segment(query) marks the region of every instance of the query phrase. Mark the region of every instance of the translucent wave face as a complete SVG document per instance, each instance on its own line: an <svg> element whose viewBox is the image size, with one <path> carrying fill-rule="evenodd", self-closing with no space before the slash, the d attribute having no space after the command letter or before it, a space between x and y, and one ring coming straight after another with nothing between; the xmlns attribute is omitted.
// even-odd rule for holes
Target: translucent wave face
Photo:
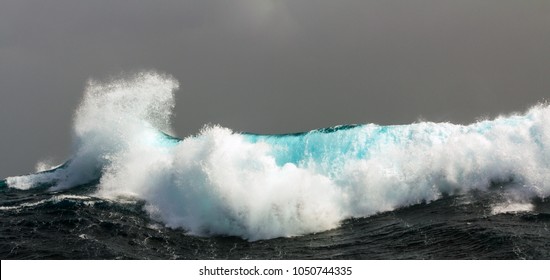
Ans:
<svg viewBox="0 0 550 280"><path fill-rule="evenodd" d="M205 128L196 136L179 141L160 132L170 130L170 117L174 102L173 93L178 84L172 78L153 73L141 73L129 79L117 80L104 84L91 82L75 118L75 140L73 156L67 164L53 171L24 176L7 178L10 187L28 188L51 182L55 189L68 188L97 179L99 183L96 195L110 198L133 197L146 201L146 209L151 216L171 227L182 228L193 234L206 235L235 235L251 240L298 235L335 228L344 218L365 216L439 198L444 194L458 194L473 190L486 191L493 187L503 185L514 186L506 205L527 205L531 197L547 197L550 192L550 106L538 105L524 114L475 123L467 126L428 122L397 126L362 125L338 129L320 130L302 134L269 136L233 133L230 129L215 126Z"/></svg>

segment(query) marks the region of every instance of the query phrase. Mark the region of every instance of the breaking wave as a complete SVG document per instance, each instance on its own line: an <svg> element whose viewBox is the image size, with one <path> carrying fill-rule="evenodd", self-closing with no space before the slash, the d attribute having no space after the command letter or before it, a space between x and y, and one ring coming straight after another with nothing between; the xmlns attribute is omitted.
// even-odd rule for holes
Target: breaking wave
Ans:
<svg viewBox="0 0 550 280"><path fill-rule="evenodd" d="M511 205L529 205L529 199L549 197L550 191L550 106L541 104L524 113L477 122L469 125L423 122L408 125L382 126L373 124L341 126L302 133L281 135L262 135L236 132L219 126L207 126L197 135L183 139L169 136L171 113L175 103L173 93L178 87L178 82L170 76L147 72L129 78L103 83L91 81L75 115L73 152L71 158L60 167L34 174L7 178L2 184L18 189L45 188L49 191L57 191L97 182L95 196L111 199L131 197L145 201L145 210L154 218L169 227L180 228L197 235L234 235L250 240L299 235L327 230L338 226L342 220L352 217L363 217L406 206L436 200L442 196L477 191L485 192L497 188L505 189ZM529 211L529 207L501 208L495 212Z"/></svg>

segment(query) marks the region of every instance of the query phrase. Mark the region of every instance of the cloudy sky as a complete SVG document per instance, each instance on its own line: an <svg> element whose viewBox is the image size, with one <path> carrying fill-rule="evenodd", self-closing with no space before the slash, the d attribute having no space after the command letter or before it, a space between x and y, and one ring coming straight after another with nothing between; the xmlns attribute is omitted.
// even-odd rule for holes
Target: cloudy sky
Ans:
<svg viewBox="0 0 550 280"><path fill-rule="evenodd" d="M180 82L173 125L178 137L194 134L206 123L217 123L235 130L263 133L295 132L348 123L404 124L422 120L467 123L483 118L524 110L550 96L550 1L544 0L337 0L163 0L151 1L93 0L1 0L0 8L0 177L30 172L39 160L63 161L70 151L72 118L89 78L102 79L125 72L154 69L172 75Z"/></svg>

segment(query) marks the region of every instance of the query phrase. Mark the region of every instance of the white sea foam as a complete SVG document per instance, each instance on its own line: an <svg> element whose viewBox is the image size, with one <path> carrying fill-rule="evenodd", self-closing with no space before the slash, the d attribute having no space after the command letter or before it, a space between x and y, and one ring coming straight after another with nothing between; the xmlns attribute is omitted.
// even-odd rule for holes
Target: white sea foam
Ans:
<svg viewBox="0 0 550 280"><path fill-rule="evenodd" d="M20 210L20 209L38 206L41 205L48 203L58 203L62 201L84 201L85 204L90 202L91 197L84 196L70 195L57 195L52 197L34 202L25 203L17 204L19 205L4 206L0 206L0 211Z"/></svg>
<svg viewBox="0 0 550 280"><path fill-rule="evenodd" d="M90 82L83 101L76 114L74 153L69 163L56 171L8 178L8 186L26 189L45 183L55 183L53 190L69 188L100 177L97 195L105 198L134 197L145 200L148 214L170 227L181 228L198 235L235 235L251 240L298 235L335 228L344 218L365 216L439 198L444 194L463 193L473 189L482 191L512 182L522 199L533 197L547 197L550 193L550 108L544 105L534 106L527 113L478 122L467 126L426 122L403 126L384 127L371 124L331 133L313 132L299 136L273 137L244 135L219 126L206 127L197 135L178 142L166 139L160 131L170 131L170 117L174 102L173 92L178 83L172 78L154 73L141 73L129 79L115 80L109 83Z"/></svg>
<svg viewBox="0 0 550 280"><path fill-rule="evenodd" d="M534 206L532 203L526 202L512 202L508 201L506 202L497 204L492 207L492 213L493 215L505 213L515 213L526 212L530 212L534 210Z"/></svg>
<svg viewBox="0 0 550 280"><path fill-rule="evenodd" d="M51 160L43 160L45 161L40 161L36 164L35 169L36 173L41 172L53 169L57 167L55 164L52 164Z"/></svg>

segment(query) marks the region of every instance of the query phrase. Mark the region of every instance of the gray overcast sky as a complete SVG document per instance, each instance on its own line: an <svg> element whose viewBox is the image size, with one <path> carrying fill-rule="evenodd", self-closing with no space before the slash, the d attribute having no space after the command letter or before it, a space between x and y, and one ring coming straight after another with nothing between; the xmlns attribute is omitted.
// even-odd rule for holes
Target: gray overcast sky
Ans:
<svg viewBox="0 0 550 280"><path fill-rule="evenodd" d="M173 126L179 137L197 133L205 123L217 123L235 130L268 133L292 132L349 123L403 124L423 120L465 123L478 119L523 110L550 96L550 0L396 0L360 1L332 0L167 0L145 1L99 0L88 1L66 0L1 0L0 8L0 177L33 171L36 161L45 159L64 160L70 151L72 118L88 78L104 79L121 72L153 69L173 75L180 83Z"/></svg>

